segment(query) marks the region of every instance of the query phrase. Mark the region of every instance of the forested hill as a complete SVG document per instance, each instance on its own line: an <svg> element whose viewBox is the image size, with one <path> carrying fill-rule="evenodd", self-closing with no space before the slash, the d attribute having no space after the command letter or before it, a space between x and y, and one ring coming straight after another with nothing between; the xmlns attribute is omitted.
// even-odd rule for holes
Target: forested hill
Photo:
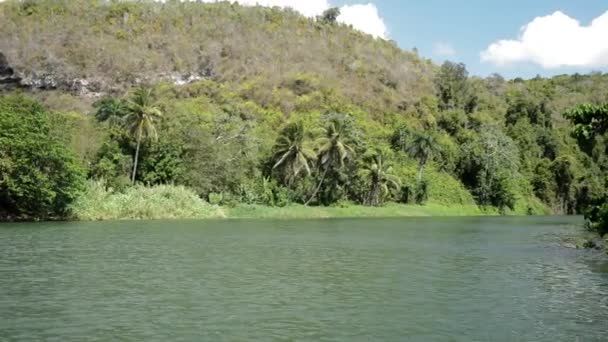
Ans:
<svg viewBox="0 0 608 342"><path fill-rule="evenodd" d="M183 184L205 199L222 204L253 203L269 205L357 203L376 206L388 202L476 205L489 210L523 213L575 213L605 189L606 147L602 135L582 142L571 137L572 128L562 114L581 103L599 104L608 102L608 75L597 74L506 80L496 74L485 79L469 76L465 65L449 62L439 66L411 51L400 50L393 42L374 38L335 22L331 14L314 19L286 10L221 3L72 0L40 1L8 1L0 3L0 105L6 118L26 108L39 108L30 98L40 102L58 140L67 141L83 170L83 177L102 180L116 190L127 186L136 159L135 181L146 185ZM137 135L118 122L131 118L138 108L152 109L160 115L149 123L157 134L141 134L141 150L135 159ZM0 183L0 202L12 202L7 184ZM30 208L21 214L33 215L35 210Z"/></svg>
<svg viewBox="0 0 608 342"><path fill-rule="evenodd" d="M258 96L269 96L275 88L281 88L306 73L328 88L341 89L345 96L370 105L382 105L382 109L395 110L401 102L414 100L432 91L433 64L411 53L400 50L391 42L372 38L342 25L334 25L306 18L290 11L260 7L243 7L230 3L207 4L185 1L171 1L167 3L130 1L106 3L98 0L60 0L56 1L27 1L19 3L5 3L0 6L0 49L12 67L27 79L36 74L40 86L68 88L86 79L89 91L121 91L138 81L149 81L163 78L183 82L200 78L211 78L218 81L239 84L246 82L250 88L267 88L267 93Z"/></svg>

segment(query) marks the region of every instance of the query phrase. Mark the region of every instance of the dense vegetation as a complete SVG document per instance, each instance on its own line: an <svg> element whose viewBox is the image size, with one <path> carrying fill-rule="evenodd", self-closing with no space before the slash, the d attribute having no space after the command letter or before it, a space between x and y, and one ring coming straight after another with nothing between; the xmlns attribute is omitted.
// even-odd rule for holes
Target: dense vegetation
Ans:
<svg viewBox="0 0 608 342"><path fill-rule="evenodd" d="M84 174L73 153L64 146L66 141L59 127L52 118L38 103L20 96L13 96L0 99L0 218L50 218L65 215L68 206L78 195L84 182Z"/></svg>
<svg viewBox="0 0 608 342"><path fill-rule="evenodd" d="M508 80L496 75L484 79L469 76L465 65L449 62L439 66L383 40L375 39L329 20L309 19L288 11L258 7L248 8L226 3L208 4L172 1L166 3L80 1L33 1L0 3L0 49L29 95L16 95L7 89L0 99L0 124L18 133L0 133L0 198L4 216L64 216L71 207L82 218L116 217L92 210L94 196L113 199L146 198L142 185L155 187L169 198L191 198L187 191L212 204L232 207L241 205L282 207L293 204L344 207L354 204L381 206L388 202L472 207L491 212L527 214L555 213L578 214L604 194L608 162L603 131L596 132L592 142L572 133L576 127L562 115L583 102L598 105L608 102L608 75L596 74ZM23 188L19 196L9 191L18 177L30 180L36 168L8 168L17 161L39 166L39 160L20 159L10 144L17 142L58 162L57 174L68 179L53 179L49 173L52 196L43 209L27 208L43 187ZM85 197L73 204L83 184L82 171L92 180ZM37 120L49 120L48 129L39 132ZM89 93L69 85L87 85ZM144 216L139 208L128 217ZM161 187L184 186L173 192ZM216 209L202 203L208 213Z"/></svg>
<svg viewBox="0 0 608 342"><path fill-rule="evenodd" d="M568 112L564 115L574 124L573 135L586 150L592 152L597 148L606 151L606 143L604 139L608 129L608 104L605 103L600 105L592 105L586 104L579 106ZM608 193L595 193L593 200L585 211L585 215L589 229L598 233L602 236L608 234Z"/></svg>

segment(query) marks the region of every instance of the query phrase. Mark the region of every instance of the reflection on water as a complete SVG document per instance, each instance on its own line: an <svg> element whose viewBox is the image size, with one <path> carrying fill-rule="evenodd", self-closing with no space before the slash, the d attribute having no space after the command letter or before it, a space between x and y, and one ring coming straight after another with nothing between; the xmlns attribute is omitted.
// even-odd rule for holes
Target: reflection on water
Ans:
<svg viewBox="0 0 608 342"><path fill-rule="evenodd" d="M608 314L608 261L598 254L564 248L557 242L580 218L492 218L290 221L185 221L0 225L0 340L43 340L72 341L145 340L152 341L183 340L235 341L264 340L357 341L384 340L510 341L517 340L554 341L606 341Z"/></svg>

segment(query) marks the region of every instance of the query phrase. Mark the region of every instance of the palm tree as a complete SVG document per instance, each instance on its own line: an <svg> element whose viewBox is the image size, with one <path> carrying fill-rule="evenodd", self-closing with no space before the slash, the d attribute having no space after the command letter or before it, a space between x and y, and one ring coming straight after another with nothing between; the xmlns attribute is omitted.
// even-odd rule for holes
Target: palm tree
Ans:
<svg viewBox="0 0 608 342"><path fill-rule="evenodd" d="M134 160L134 165L131 180L134 185L138 163L140 147L142 139L148 138L157 139L157 133L154 125L154 121L162 117L161 110L153 104L153 89L145 87L138 87L135 91L127 103L126 108L127 115L124 118L124 123L135 137L137 142Z"/></svg>
<svg viewBox="0 0 608 342"><path fill-rule="evenodd" d="M324 134L317 142L319 146L317 155L319 168L323 170L321 178L318 185L310 198L304 205L308 205L317 194L323 183L329 170L338 170L343 168L345 160L355 153L354 149L351 145L352 140L349 127L344 120L338 117L331 118L324 130Z"/></svg>
<svg viewBox="0 0 608 342"><path fill-rule="evenodd" d="M98 109L95 113L95 118L100 122L108 122L110 126L117 126L121 121L125 115L125 111L126 109L123 102L119 99L114 97L105 97L93 105Z"/></svg>
<svg viewBox="0 0 608 342"><path fill-rule="evenodd" d="M274 159L276 162L273 167L273 170L281 167L283 170L283 180L285 185L291 187L294 181L300 174L303 170L308 176L311 173L309 161L315 158L314 151L308 147L306 139L306 132L303 123L299 121L287 125L281 133L275 145Z"/></svg>
<svg viewBox="0 0 608 342"><path fill-rule="evenodd" d="M407 149L409 156L418 160L419 167L418 172L417 181L421 182L423 173L423 169L427 162L436 154L440 152L440 147L436 139L433 135L422 133L417 133L414 138L411 144Z"/></svg>
<svg viewBox="0 0 608 342"><path fill-rule="evenodd" d="M391 144L394 150L399 151L406 152L407 154L407 149L408 143L411 137L412 132L407 126L403 125L395 130L391 138Z"/></svg>
<svg viewBox="0 0 608 342"><path fill-rule="evenodd" d="M369 188L369 190L364 200L364 204L370 206L381 206L389 193L391 187L398 190L400 186L399 178L392 174L392 165L387 161L389 153L390 152L383 149L378 149L367 154L362 165L359 175L364 181Z"/></svg>

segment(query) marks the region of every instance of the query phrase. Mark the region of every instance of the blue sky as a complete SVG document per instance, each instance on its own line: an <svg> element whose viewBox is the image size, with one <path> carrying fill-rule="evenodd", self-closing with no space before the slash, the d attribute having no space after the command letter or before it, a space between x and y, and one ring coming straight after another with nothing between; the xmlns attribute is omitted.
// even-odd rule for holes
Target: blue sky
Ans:
<svg viewBox="0 0 608 342"><path fill-rule="evenodd" d="M545 76L564 73L580 72L585 73L594 70L608 71L606 66L553 67L549 68L527 61L502 66L489 62L482 62L479 54L499 39L517 39L521 27L532 21L535 17L546 16L558 11L580 21L582 26L589 25L591 21L608 11L608 0L512 0L508 1L476 0L457 1L453 0L373 0L389 31L389 38L395 40L402 48L409 49L416 47L422 56L431 58L439 63L447 59L465 63L472 74L484 76L496 72L510 78L519 76L524 77L533 77L538 74ZM453 48L453 56L441 55L437 51L437 44L442 44ZM361 1L330 1L332 6L359 3Z"/></svg>

